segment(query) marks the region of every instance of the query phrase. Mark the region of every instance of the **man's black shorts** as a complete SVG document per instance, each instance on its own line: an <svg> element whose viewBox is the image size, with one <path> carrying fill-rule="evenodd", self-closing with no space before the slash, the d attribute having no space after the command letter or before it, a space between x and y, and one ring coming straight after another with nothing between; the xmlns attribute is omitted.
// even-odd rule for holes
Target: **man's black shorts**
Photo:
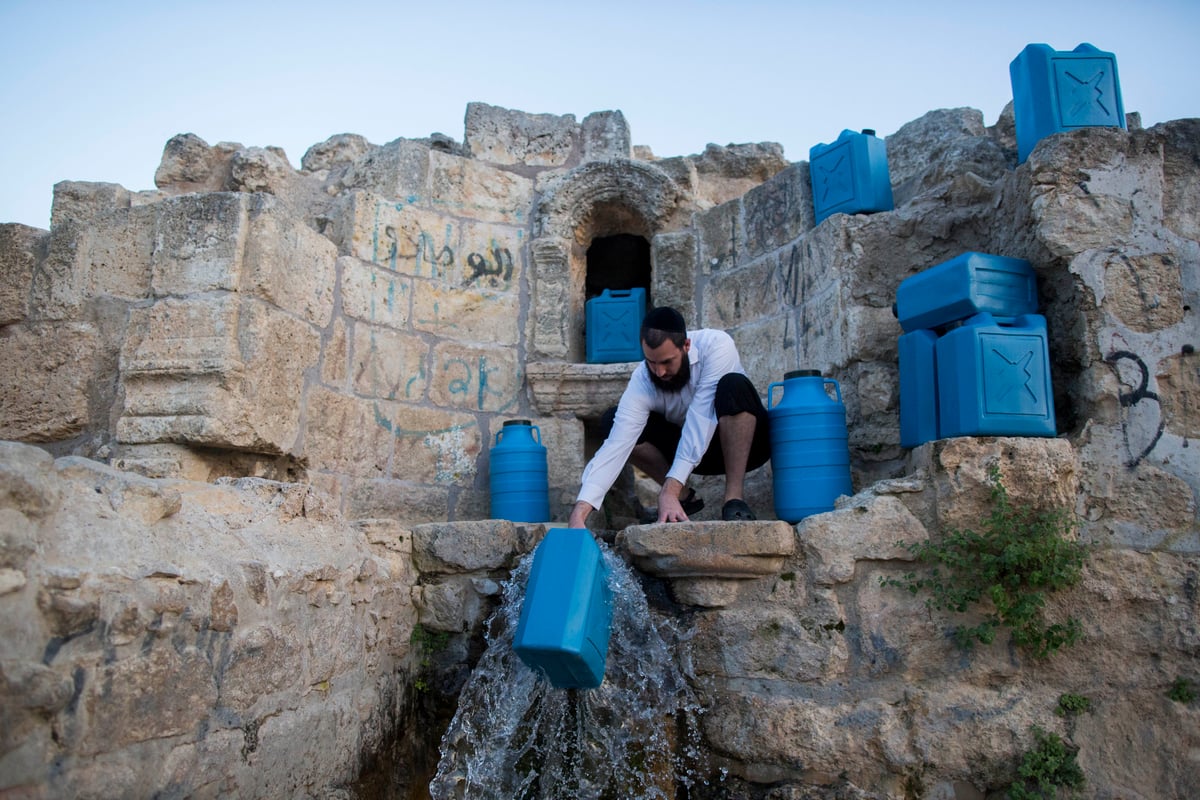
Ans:
<svg viewBox="0 0 1200 800"><path fill-rule="evenodd" d="M717 418L745 412L753 413L757 420L747 465L747 472L763 465L770 458L769 418L757 391L747 376L729 372L718 381L714 401ZM638 439L638 443L649 442L664 455L668 463L673 461L683 429L657 412L651 412L645 427ZM714 435L709 447L693 473L701 475L725 475L725 465L719 435ZM601 433L607 438L614 423L616 408L611 408L602 416Z"/></svg>

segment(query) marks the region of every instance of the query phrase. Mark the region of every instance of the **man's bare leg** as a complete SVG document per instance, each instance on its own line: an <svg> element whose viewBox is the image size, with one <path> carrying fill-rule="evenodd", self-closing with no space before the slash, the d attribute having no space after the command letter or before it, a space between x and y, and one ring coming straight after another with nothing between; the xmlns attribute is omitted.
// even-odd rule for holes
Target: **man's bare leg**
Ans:
<svg viewBox="0 0 1200 800"><path fill-rule="evenodd" d="M744 500L744 481L749 455L758 419L750 412L742 412L737 414L719 418L718 423L718 432L725 462L726 480L724 502L736 499Z"/></svg>

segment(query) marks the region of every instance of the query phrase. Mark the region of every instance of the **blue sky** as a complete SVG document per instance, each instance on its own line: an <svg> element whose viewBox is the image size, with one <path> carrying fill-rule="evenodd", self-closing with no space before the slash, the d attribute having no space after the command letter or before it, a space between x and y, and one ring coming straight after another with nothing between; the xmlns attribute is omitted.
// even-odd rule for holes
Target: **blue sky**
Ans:
<svg viewBox="0 0 1200 800"><path fill-rule="evenodd" d="M758 0L477 1L309 2L0 0L0 176L0 221L48 227L53 185L60 180L111 181L132 190L151 189L163 146L175 133L192 132L207 141L282 147L297 169L305 150L337 133L359 133L375 144L440 132L462 142L465 107L472 100L533 113L572 114L579 120L593 111L620 109L635 140L662 157L700 153L708 143L780 142L790 161L807 160L810 146L834 140L842 129L875 128L883 137L931 109L970 106L990 125L1012 96L1008 65L1027 43L1042 42L1066 51L1085 41L1116 55L1125 110L1141 112L1144 125L1200 114L1200 1L1181 0L1063 2L1012 0L997 3Z"/></svg>

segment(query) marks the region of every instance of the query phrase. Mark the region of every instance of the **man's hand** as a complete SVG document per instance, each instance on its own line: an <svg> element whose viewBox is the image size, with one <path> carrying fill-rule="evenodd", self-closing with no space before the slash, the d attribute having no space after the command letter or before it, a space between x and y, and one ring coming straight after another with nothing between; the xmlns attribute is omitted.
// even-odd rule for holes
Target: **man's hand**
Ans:
<svg viewBox="0 0 1200 800"><path fill-rule="evenodd" d="M669 477L664 483L658 498L658 522L679 522L688 521L688 517L682 507L679 496L684 486L678 481Z"/></svg>
<svg viewBox="0 0 1200 800"><path fill-rule="evenodd" d="M568 527L575 529L581 529L586 528L586 521L593 508L590 504L584 501L578 501L573 508L569 518Z"/></svg>

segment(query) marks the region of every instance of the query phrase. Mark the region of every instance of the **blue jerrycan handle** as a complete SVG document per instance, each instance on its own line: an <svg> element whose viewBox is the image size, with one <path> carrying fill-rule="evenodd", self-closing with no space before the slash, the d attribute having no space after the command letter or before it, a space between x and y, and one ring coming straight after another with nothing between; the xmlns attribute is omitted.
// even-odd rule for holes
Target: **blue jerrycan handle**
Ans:
<svg viewBox="0 0 1200 800"><path fill-rule="evenodd" d="M774 382L769 385L767 391L767 403L768 411L771 407L771 405L773 390L777 387L784 386L783 382Z"/></svg>
<svg viewBox="0 0 1200 800"><path fill-rule="evenodd" d="M542 444L540 437L540 430L538 426L534 425L530 425L531 430L535 435L535 440L538 445ZM498 445L502 434L505 431L503 426L495 435L493 445Z"/></svg>
<svg viewBox="0 0 1200 800"><path fill-rule="evenodd" d="M773 392L776 387L783 386L785 382L774 382L768 385L767 396L767 405L768 411L772 406L772 399ZM823 378L823 385L832 383L834 385L837 402L841 403L843 402L840 390L840 386L835 379L827 378Z"/></svg>

